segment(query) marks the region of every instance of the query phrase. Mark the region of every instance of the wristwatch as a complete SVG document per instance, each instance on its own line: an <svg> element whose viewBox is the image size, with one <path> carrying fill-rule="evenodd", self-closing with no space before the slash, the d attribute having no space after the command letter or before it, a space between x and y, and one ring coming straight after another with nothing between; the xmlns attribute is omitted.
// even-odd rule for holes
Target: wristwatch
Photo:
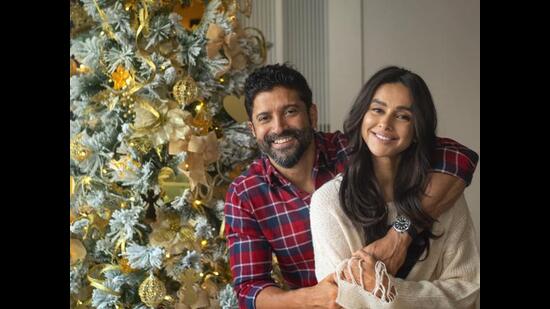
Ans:
<svg viewBox="0 0 550 309"><path fill-rule="evenodd" d="M407 232L411 237L413 239L417 236L417 232L416 229L412 224L410 220L407 216L401 214L396 217L396 219L392 225L395 230L400 233Z"/></svg>

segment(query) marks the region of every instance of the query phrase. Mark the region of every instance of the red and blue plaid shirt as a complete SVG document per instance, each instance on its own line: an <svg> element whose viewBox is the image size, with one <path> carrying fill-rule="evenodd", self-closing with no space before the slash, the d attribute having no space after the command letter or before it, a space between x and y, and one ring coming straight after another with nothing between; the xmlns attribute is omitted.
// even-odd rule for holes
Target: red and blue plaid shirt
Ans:
<svg viewBox="0 0 550 309"><path fill-rule="evenodd" d="M300 190L281 175L265 155L253 162L247 171L235 179L228 189L225 206L226 234L228 242L233 283L239 302L240 308L255 308L255 298L262 289L269 286L278 286L271 278L272 264L272 252L276 255L285 283L292 289L317 285L309 217L309 205L312 194ZM348 159L347 140L341 132L331 133L315 132L316 158L313 171L316 189L344 170L344 166ZM478 160L477 154L471 150L450 139L439 138L433 170L457 176L470 183Z"/></svg>

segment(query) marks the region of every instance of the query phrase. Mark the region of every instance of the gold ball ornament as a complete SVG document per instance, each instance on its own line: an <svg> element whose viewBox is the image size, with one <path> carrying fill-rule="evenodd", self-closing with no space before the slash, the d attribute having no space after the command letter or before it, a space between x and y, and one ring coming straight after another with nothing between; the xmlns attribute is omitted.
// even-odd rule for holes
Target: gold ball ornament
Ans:
<svg viewBox="0 0 550 309"><path fill-rule="evenodd" d="M186 105L198 99L199 90L197 85L191 76L187 76L177 82L176 83L173 88L173 95L175 100L182 105Z"/></svg>
<svg viewBox="0 0 550 309"><path fill-rule="evenodd" d="M166 289L164 284L161 280L156 277L151 273L148 278L143 281L139 287L138 293L142 302L146 305L152 308L156 307L163 301L166 294Z"/></svg>
<svg viewBox="0 0 550 309"><path fill-rule="evenodd" d="M91 154L91 150L81 144L82 137L83 137L82 133L80 133L71 141L70 146L70 157L74 160L81 162L87 159Z"/></svg>

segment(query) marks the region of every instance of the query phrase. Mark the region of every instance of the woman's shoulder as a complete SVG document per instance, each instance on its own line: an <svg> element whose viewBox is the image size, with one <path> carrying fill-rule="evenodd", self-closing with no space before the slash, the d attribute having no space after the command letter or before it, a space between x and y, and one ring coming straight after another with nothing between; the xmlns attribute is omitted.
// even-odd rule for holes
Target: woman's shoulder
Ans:
<svg viewBox="0 0 550 309"><path fill-rule="evenodd" d="M330 209L339 208L339 190L342 179L342 174L338 174L332 179L328 181L321 186L314 192L312 196L310 205L312 208L323 209L325 210Z"/></svg>

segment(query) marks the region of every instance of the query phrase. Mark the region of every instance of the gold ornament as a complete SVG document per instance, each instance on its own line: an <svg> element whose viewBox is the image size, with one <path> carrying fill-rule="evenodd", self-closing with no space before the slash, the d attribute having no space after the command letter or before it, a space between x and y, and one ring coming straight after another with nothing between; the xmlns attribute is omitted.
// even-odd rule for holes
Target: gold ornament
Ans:
<svg viewBox="0 0 550 309"><path fill-rule="evenodd" d="M70 145L70 156L73 160L81 162L87 159L91 154L91 150L82 145L81 142L83 135L82 131L81 133L77 134L71 142Z"/></svg>
<svg viewBox="0 0 550 309"><path fill-rule="evenodd" d="M127 86L127 82L130 77L130 73L122 66L119 65L115 71L111 75L111 79L113 80L114 84L113 88L116 90L119 90Z"/></svg>
<svg viewBox="0 0 550 309"><path fill-rule="evenodd" d="M199 90L197 85L193 78L188 75L174 84L173 91L173 95L175 100L183 106L189 104L198 99Z"/></svg>
<svg viewBox="0 0 550 309"><path fill-rule="evenodd" d="M141 284L138 291L141 301L148 306L152 308L156 307L163 301L166 294L166 289L164 283L156 277L151 273L148 278L145 279Z"/></svg>

